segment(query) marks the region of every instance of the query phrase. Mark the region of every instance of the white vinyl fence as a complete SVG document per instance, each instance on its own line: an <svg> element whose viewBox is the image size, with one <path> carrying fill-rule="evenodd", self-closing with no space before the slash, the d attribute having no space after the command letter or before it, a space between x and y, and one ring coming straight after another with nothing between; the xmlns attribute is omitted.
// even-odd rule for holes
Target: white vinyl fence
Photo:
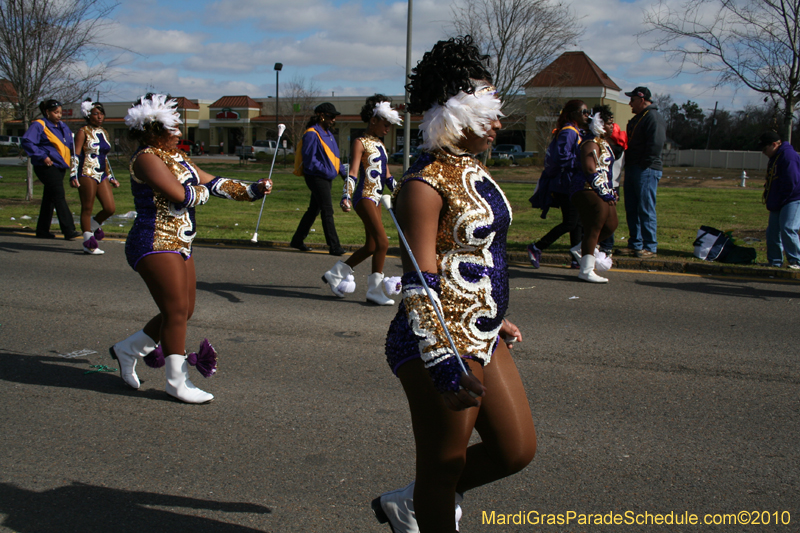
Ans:
<svg viewBox="0 0 800 533"><path fill-rule="evenodd" d="M769 159L760 152L752 151L699 150L664 150L662 157L664 166L684 166L714 168L760 170L766 170Z"/></svg>

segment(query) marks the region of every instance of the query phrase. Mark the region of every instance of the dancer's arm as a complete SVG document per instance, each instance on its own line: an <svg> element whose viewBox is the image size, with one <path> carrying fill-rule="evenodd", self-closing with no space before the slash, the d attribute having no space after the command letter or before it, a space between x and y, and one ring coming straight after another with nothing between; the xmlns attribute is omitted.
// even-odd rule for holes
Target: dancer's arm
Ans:
<svg viewBox="0 0 800 533"><path fill-rule="evenodd" d="M359 137L353 141L351 148L351 160L349 173L348 177L344 179L344 183L342 197L340 205L344 212L349 212L352 208L352 197L354 193L358 178L359 171L363 154L364 147Z"/></svg>
<svg viewBox="0 0 800 533"><path fill-rule="evenodd" d="M606 173L598 171L597 161L594 157L599 157L599 144L593 140L583 142L581 149L581 161L582 169L587 181L597 195L611 205L616 205L616 197L613 189L610 187L608 177Z"/></svg>
<svg viewBox="0 0 800 533"><path fill-rule="evenodd" d="M430 356L421 349L423 358L430 373L435 387L442 393L445 402L452 410L458 410L479 405L479 400L470 396L467 389L482 397L485 389L475 375L463 375L437 320L432 304L422 290L411 286L404 288L404 298L412 327L425 323L438 338L436 344L447 347L448 355L440 356L438 361L432 361ZM408 244L416 259L421 271L434 277L438 275L436 248L440 213L443 206L442 198L432 187L422 181L410 180L404 184L398 195L395 212ZM402 255L404 272L415 272L415 266L404 249Z"/></svg>
<svg viewBox="0 0 800 533"><path fill-rule="evenodd" d="M261 198L265 195L271 193L272 187L272 183L270 179L266 178L254 183L245 182L212 175L195 166L199 179L200 183L208 188L209 192L213 196L240 201L253 201Z"/></svg>
<svg viewBox="0 0 800 533"><path fill-rule="evenodd" d="M70 180L70 186L77 189L80 185L79 179L81 175L82 167L80 163L80 156L83 152L86 135L82 127L80 128L74 138L74 152L71 163Z"/></svg>
<svg viewBox="0 0 800 533"><path fill-rule="evenodd" d="M500 338L505 342L509 350L513 348L513 343L522 342L522 335L517 326L506 319L503 319L499 334Z"/></svg>

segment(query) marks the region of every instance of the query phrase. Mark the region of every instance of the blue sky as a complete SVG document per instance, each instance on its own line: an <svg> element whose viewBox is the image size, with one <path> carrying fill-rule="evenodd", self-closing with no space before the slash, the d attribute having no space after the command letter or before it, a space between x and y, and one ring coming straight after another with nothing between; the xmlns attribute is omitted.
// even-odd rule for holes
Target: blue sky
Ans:
<svg viewBox="0 0 800 533"><path fill-rule="evenodd" d="M113 82L100 93L103 101L130 100L149 90L209 100L225 95L271 96L275 94L274 62L282 62L281 84L294 80L314 85L320 95L367 95L377 92L393 95L403 94L407 3L376 0L370 2L321 0L171 0L167 2L123 0L113 14L104 42L130 50L119 57L113 69ZM735 110L760 99L753 91L731 87L713 90L713 75L687 74L672 78L675 69L661 55L644 51L637 39L644 10L653 4L645 0L596 0L592 2L567 0L587 30L581 40L569 50L583 50L625 90L638 85L648 85L654 93L669 93L678 104L690 99L710 111L718 100L721 108ZM447 1L415 0L413 37L414 63L438 40L447 36L452 12Z"/></svg>

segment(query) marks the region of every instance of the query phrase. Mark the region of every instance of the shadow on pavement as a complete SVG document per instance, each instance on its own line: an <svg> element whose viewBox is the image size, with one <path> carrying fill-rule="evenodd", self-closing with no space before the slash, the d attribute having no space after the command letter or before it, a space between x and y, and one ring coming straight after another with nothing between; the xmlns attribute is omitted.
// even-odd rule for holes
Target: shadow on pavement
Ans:
<svg viewBox="0 0 800 533"><path fill-rule="evenodd" d="M73 254L83 254L83 249L76 246L80 246L80 242L73 248L65 248L61 246L66 242L62 239L37 239L31 236L30 238L32 242L13 243L9 242L0 243L0 252L16 253L27 252L51 252ZM51 245L44 244L49 242ZM73 244L78 241L72 241Z"/></svg>
<svg viewBox="0 0 800 533"><path fill-rule="evenodd" d="M355 304L362 303L356 300L339 299L331 293L327 285L320 281L320 286L289 286L283 287L279 286L257 285L240 284L223 282L219 283L213 283L197 281L196 286L197 290L211 293L224 298L233 303L239 303L243 302L235 293L283 298L302 299L322 301L340 301ZM301 290L311 290L324 289L324 294L315 294Z"/></svg>
<svg viewBox="0 0 800 533"><path fill-rule="evenodd" d="M637 285L661 289L676 290L710 295L765 300L773 298L798 298L798 291L792 291L772 290L764 288L755 288L744 285L755 280L728 280L722 281L716 277L713 282L689 282L673 283L665 281L636 281Z"/></svg>
<svg viewBox="0 0 800 533"><path fill-rule="evenodd" d="M173 507L210 511L267 514L272 512L269 508L255 504L222 502L144 492L134 492L74 482L70 485L42 492L31 491L8 483L0 483L0 513L8 515L1 525L21 533L53 533L82 531L89 532L112 531L116 533L140 533L148 531L161 532L255 533L263 530L222 522L201 516L184 515L171 510L156 509L148 506Z"/></svg>
<svg viewBox="0 0 800 533"><path fill-rule="evenodd" d="M112 394L163 401L172 401L173 399L160 390L149 389L143 390L134 390L125 385L117 372L97 372L88 374L84 373L91 370L89 361L84 358L67 359L56 356L46 356L34 354L22 354L0 349L0 380L17 383L94 391L108 394ZM119 368L114 360L99 353L99 363L112 368Z"/></svg>

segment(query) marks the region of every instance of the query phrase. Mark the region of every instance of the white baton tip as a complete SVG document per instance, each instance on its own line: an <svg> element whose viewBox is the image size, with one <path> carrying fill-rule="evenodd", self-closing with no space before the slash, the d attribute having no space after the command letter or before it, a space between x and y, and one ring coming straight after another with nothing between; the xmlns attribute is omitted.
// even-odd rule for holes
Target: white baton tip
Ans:
<svg viewBox="0 0 800 533"><path fill-rule="evenodd" d="M385 194L381 196L381 202L384 207L389 211L392 207L392 199L391 195Z"/></svg>
<svg viewBox="0 0 800 533"><path fill-rule="evenodd" d="M278 137L281 137L284 132L286 127L285 124L279 124L278 127Z"/></svg>

